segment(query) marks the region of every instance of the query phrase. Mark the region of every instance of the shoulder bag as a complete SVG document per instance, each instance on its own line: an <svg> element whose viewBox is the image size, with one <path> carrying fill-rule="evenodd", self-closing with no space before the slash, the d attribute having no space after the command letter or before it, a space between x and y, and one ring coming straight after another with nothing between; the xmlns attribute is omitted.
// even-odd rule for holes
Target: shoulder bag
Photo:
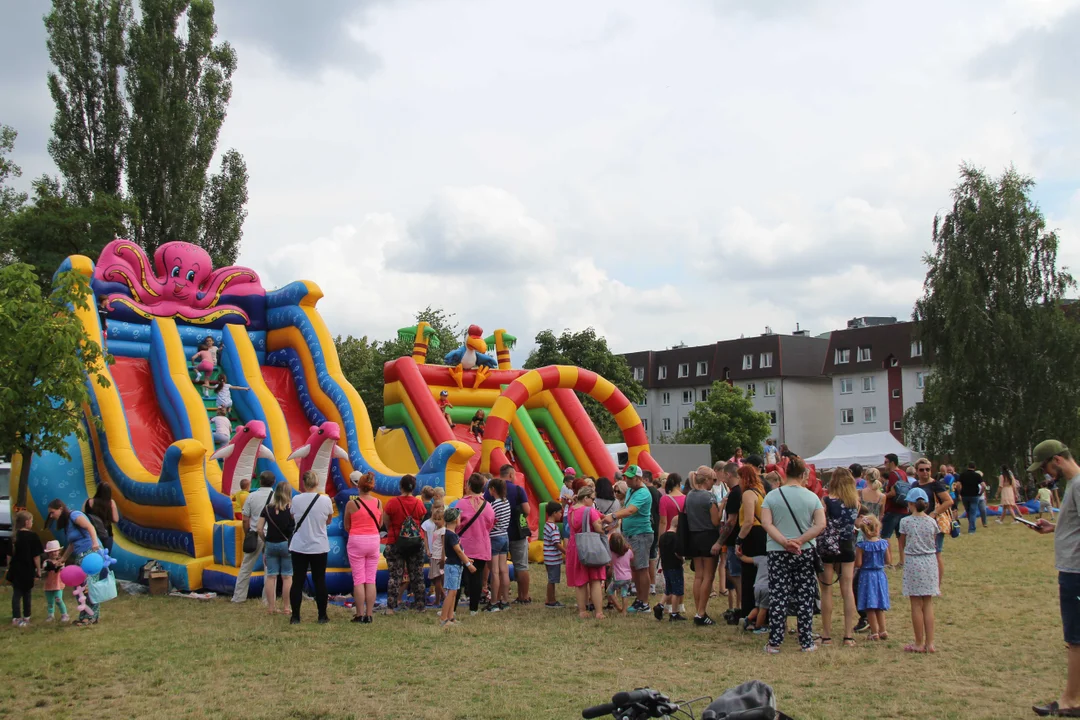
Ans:
<svg viewBox="0 0 1080 720"><path fill-rule="evenodd" d="M610 552L605 535L594 532L588 527L589 507L583 506L582 511L581 530L574 534L578 559L584 567L604 567L611 562Z"/></svg>
<svg viewBox="0 0 1080 720"><path fill-rule="evenodd" d="M258 537L257 533L249 530L249 525L245 523L243 526L244 534L242 549L245 554L255 553L258 548ZM263 509L265 511L266 506L269 504L273 496L272 490ZM244 523L243 518L240 522Z"/></svg>
<svg viewBox="0 0 1080 720"><path fill-rule="evenodd" d="M816 552L816 547L812 545L809 551L813 556L815 571L816 575L824 572L824 565L819 554ZM805 532L798 521L790 505L782 491L782 487L777 489L787 508L801 536Z"/></svg>
<svg viewBox="0 0 1080 720"><path fill-rule="evenodd" d="M292 535L290 538L290 542L298 532L315 504L319 501L321 494L317 494L314 500L310 504L294 527Z"/></svg>
<svg viewBox="0 0 1080 720"><path fill-rule="evenodd" d="M465 533L483 512L485 508L488 504L486 500L483 500L482 505L477 508L475 513L465 525L458 534L459 538L463 537Z"/></svg>
<svg viewBox="0 0 1080 720"><path fill-rule="evenodd" d="M686 499L682 509L679 509L678 520L675 531L675 551L677 555L684 558L688 557L688 553L692 546L688 521L685 510ZM677 502L676 506L678 510Z"/></svg>

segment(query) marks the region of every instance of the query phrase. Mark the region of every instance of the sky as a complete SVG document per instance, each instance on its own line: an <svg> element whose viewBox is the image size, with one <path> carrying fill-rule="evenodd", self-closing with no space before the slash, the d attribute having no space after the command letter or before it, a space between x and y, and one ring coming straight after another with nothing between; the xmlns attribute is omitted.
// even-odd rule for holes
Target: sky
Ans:
<svg viewBox="0 0 1080 720"><path fill-rule="evenodd" d="M1080 25L1080 0L972 0L869 3L850 0L697 0L641 1L353 0L227 0L218 3L219 37L236 47L239 64L218 151L236 147L248 163L250 202L239 263L255 268L269 289L299 279L315 280L325 295L318 305L332 333L389 339L428 304L455 314L458 323L504 328L522 340L521 354L539 331L595 328L619 352L707 343L771 330L826 332L864 314L908 317L922 286L934 215L947 211L961 161L998 173L1011 164L1037 181L1036 198L1061 240L1059 262L1080 273ZM0 0L0 121L20 131L14 157L29 178L56 171L45 149L54 110L44 81L49 68L42 17L50 5L43 0Z"/></svg>

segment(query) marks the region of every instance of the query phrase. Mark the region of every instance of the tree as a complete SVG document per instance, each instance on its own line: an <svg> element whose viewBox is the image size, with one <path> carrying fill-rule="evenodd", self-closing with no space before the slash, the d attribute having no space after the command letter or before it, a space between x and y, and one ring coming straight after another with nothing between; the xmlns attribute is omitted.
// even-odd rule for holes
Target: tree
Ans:
<svg viewBox="0 0 1080 720"><path fill-rule="evenodd" d="M6 256L32 266L44 292L48 292L52 284L52 275L67 256L80 253L95 259L107 243L123 233L126 223L135 210L116 196L103 193L96 194L88 203L83 204L61 192L58 181L45 177L34 182L35 195L32 204L23 206L0 224L0 256Z"/></svg>
<svg viewBox="0 0 1080 720"><path fill-rule="evenodd" d="M0 455L21 454L24 459L16 504L25 508L30 458L35 454L53 452L67 458L66 438L73 433L85 438L82 407L90 398L85 374L103 358L100 344L90 338L70 308L90 309L88 298L92 297L86 277L73 271L59 274L53 291L47 296L43 293L31 266L15 262L0 269L0 408ZM108 388L108 380L99 376L99 385Z"/></svg>
<svg viewBox="0 0 1080 720"><path fill-rule="evenodd" d="M181 239L204 246L218 266L232 264L238 253L246 211L248 173L242 157L235 149L222 153L220 174L209 174L231 93L231 78L236 68L236 54L228 43L214 43L216 32L213 0L140 0L137 21L130 0L54 0L52 12L45 18L50 56L56 69L49 77L49 88L57 108L49 149L64 179L64 193L85 206L101 193L126 197L138 211L129 218L130 235L151 254L161 243Z"/></svg>
<svg viewBox="0 0 1080 720"><path fill-rule="evenodd" d="M119 196L124 162L124 142L128 119L128 110L123 97L121 70L125 64L125 33L131 23L132 9L130 0L54 0L52 10L45 18L48 52L56 71L48 73L48 88L57 108L47 149L64 178L67 189L79 203L89 203L98 192Z"/></svg>
<svg viewBox="0 0 1080 720"><path fill-rule="evenodd" d="M677 442L710 444L713 462L731 457L737 447L745 449L759 448L770 433L769 417L766 413L755 411L749 396L725 382L717 381L712 384L707 400L697 402L688 415L691 427L678 431Z"/></svg>
<svg viewBox="0 0 1080 720"><path fill-rule="evenodd" d="M926 380L923 402L908 411L904 421L909 437L923 440L932 454L950 453L957 463L973 461L994 471L1000 464L1025 468L1033 445L1052 436L1068 443L1080 439L1080 398L1074 390L1080 382L1080 325L1066 317L1062 309L1064 293L1075 284L1071 276L1057 267L1057 233L1046 230L1043 214L1030 197L1035 182L1011 168L995 179L979 169L963 164L950 212L933 220L934 251L923 259L928 268L923 293L912 313L934 370Z"/></svg>
<svg viewBox="0 0 1080 720"><path fill-rule="evenodd" d="M8 157L14 148L17 132L9 126L0 124L0 224L27 201L27 194L16 191L8 185L10 178L21 177L23 170ZM0 259L4 256L0 250Z"/></svg>
<svg viewBox="0 0 1080 720"><path fill-rule="evenodd" d="M631 402L640 403L645 399L645 390L633 377L631 369L623 357L611 353L605 338L597 335L592 327L576 333L566 330L558 337L550 330L544 330L535 336L536 345L523 367L530 369L551 365L573 365L595 372L616 385ZM621 441L621 432L611 414L598 402L587 396L582 396L583 405L597 429L607 442Z"/></svg>
<svg viewBox="0 0 1080 720"><path fill-rule="evenodd" d="M212 0L141 0L141 19L129 29L126 88L132 112L126 148L127 188L139 210L140 224L134 237L150 254L159 245L182 237L200 243L207 241L203 231L203 206L208 185L207 175L231 94L231 77L237 65L235 52L227 42L215 45L214 6ZM234 171L221 185L243 178L246 186L246 170L241 177ZM217 218L217 229L228 226L223 218ZM186 28L181 32L178 24L186 14Z"/></svg>

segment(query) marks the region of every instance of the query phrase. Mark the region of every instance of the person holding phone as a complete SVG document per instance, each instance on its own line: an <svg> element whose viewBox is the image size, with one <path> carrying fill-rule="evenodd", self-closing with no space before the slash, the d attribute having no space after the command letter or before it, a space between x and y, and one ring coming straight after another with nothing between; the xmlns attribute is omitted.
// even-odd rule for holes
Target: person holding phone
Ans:
<svg viewBox="0 0 1080 720"><path fill-rule="evenodd" d="M1058 699L1041 706L1033 706L1033 710L1038 716L1080 717L1080 467L1064 444L1056 440L1047 440L1034 447L1033 462L1027 470L1032 473L1041 472L1049 475L1060 484L1067 482L1063 495L1057 525L1041 518L1035 523L1025 523L1041 534L1055 534L1055 565L1058 571L1059 600L1068 660L1066 685Z"/></svg>

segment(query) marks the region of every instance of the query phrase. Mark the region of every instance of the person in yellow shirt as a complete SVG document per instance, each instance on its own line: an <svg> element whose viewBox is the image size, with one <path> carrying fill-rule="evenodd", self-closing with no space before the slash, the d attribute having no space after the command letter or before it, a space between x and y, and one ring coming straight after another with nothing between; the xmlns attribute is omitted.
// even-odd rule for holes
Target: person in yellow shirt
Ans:
<svg viewBox="0 0 1080 720"><path fill-rule="evenodd" d="M244 503L250 493L251 483L251 478L246 478L241 480L240 485L240 490L235 493L231 496L235 516L239 518L241 514Z"/></svg>
<svg viewBox="0 0 1080 720"><path fill-rule="evenodd" d="M1039 516L1041 519L1044 513L1048 513L1052 523L1054 517L1051 491L1045 482L1037 492L1037 499L1039 503Z"/></svg>

